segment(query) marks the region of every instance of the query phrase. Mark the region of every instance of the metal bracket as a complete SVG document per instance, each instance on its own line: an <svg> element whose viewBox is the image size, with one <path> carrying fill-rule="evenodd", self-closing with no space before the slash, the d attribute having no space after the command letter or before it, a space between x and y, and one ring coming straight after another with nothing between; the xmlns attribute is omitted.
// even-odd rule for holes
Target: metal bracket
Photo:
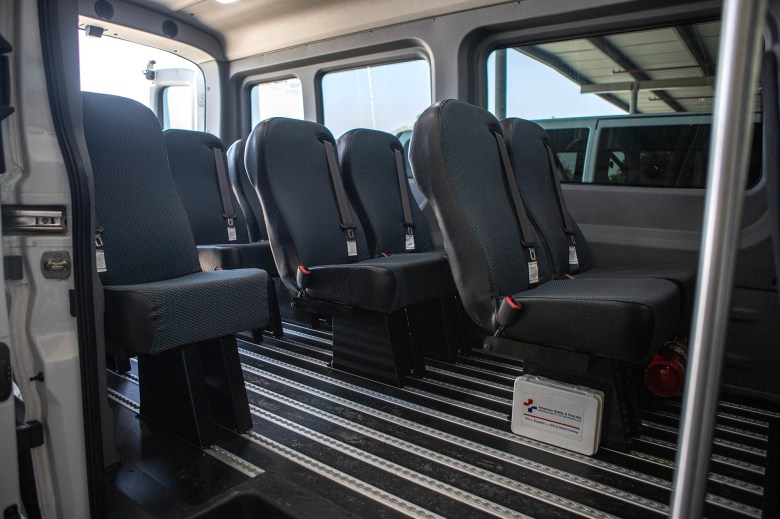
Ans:
<svg viewBox="0 0 780 519"><path fill-rule="evenodd" d="M66 206L3 205L2 210L2 220L3 232L7 235L63 234L67 231L66 214Z"/></svg>

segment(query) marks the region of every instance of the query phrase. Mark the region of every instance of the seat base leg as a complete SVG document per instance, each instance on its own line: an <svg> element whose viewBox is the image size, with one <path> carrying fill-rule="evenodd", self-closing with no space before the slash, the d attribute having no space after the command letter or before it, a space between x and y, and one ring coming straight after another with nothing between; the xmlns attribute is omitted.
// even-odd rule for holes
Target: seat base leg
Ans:
<svg viewBox="0 0 780 519"><path fill-rule="evenodd" d="M278 339L284 336L278 296L275 279L269 279L268 284L268 301L270 316L270 320L267 328L271 331L273 337Z"/></svg>
<svg viewBox="0 0 780 519"><path fill-rule="evenodd" d="M230 336L176 348L157 354L139 354L138 359L141 418L153 423L203 449L215 442L215 423L237 432L243 432L251 428L252 423L238 355L235 337Z"/></svg>
<svg viewBox="0 0 780 519"><path fill-rule="evenodd" d="M454 361L460 349L457 336L457 326L458 320L456 299L454 297L430 300L407 307L407 312L414 349L419 354L446 361Z"/></svg>
<svg viewBox="0 0 780 519"><path fill-rule="evenodd" d="M208 388L212 415L215 422L220 425L235 432L242 433L252 428L252 423L239 355L237 349L236 338L232 336L227 336L200 344L200 351L203 364L204 380Z"/></svg>
<svg viewBox="0 0 780 519"><path fill-rule="evenodd" d="M342 370L402 387L408 374L414 371L416 375L423 376L419 372L423 367L421 354L416 360L405 311L401 310L388 314L354 308L353 319L333 317L333 367Z"/></svg>
<svg viewBox="0 0 780 519"><path fill-rule="evenodd" d="M106 354L106 362L108 369L117 373L126 373L131 371L131 366L130 359L127 355L117 354Z"/></svg>

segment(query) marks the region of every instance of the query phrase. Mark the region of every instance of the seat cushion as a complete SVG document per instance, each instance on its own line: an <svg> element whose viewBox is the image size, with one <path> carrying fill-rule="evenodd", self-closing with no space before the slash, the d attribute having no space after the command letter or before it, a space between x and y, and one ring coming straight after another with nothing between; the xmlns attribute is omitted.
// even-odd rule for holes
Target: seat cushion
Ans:
<svg viewBox="0 0 780 519"><path fill-rule="evenodd" d="M361 308L385 313L389 313L409 305L453 294L455 290L446 257L440 251L391 255L349 264L328 265L309 267L311 271L306 289L306 295L314 299L345 304Z"/></svg>
<svg viewBox="0 0 780 519"><path fill-rule="evenodd" d="M269 319L267 296L268 274L256 268L218 271L200 272L168 280L142 284L104 287L106 335L109 340L117 345L139 353L157 353L179 346L232 334L237 332L266 326Z"/></svg>
<svg viewBox="0 0 780 519"><path fill-rule="evenodd" d="M657 264L653 265L620 266L612 267L598 267L577 274L576 278L647 278L664 279L675 283L680 291L681 305L681 315L677 331L681 334L687 335L691 320L696 278L695 270L684 265L674 264Z"/></svg>
<svg viewBox="0 0 780 519"><path fill-rule="evenodd" d="M695 288L696 274L694 270L684 265L674 264L658 264L656 265L616 266L612 267L597 267L577 274L576 278L647 278L664 279L675 283L681 291L681 296L684 300L692 298Z"/></svg>
<svg viewBox="0 0 780 519"><path fill-rule="evenodd" d="M562 347L593 355L638 363L648 360L674 332L680 310L679 289L671 282L663 279L611 278L578 279L551 281L531 290L523 291L513 296L522 306L522 313L517 322L505 330L506 336L520 341Z"/></svg>

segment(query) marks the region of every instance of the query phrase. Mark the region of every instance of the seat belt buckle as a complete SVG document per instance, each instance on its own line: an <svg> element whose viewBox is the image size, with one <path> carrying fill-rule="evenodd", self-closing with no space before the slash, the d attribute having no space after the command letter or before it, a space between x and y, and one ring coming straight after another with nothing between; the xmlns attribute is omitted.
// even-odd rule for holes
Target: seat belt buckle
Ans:
<svg viewBox="0 0 780 519"><path fill-rule="evenodd" d="M357 256L357 247L354 228L345 228L345 231L347 239L347 249L348 257L352 257Z"/></svg>
<svg viewBox="0 0 780 519"><path fill-rule="evenodd" d="M574 235L569 235L570 240L569 251L569 262L568 260L570 266L578 267L579 263L578 258L576 246L576 241Z"/></svg>
<svg viewBox="0 0 780 519"><path fill-rule="evenodd" d="M299 265L298 269L296 273L296 281L300 289L303 290L308 286L309 276L311 272L307 267L303 265Z"/></svg>
<svg viewBox="0 0 780 519"><path fill-rule="evenodd" d="M523 307L513 297L508 295L503 298L496 315L496 322L502 329L512 325L519 319Z"/></svg>
<svg viewBox="0 0 780 519"><path fill-rule="evenodd" d="M536 253L534 248L529 248L529 252L530 260L528 263L529 283L531 285L535 285L539 283L539 274L538 263L536 259Z"/></svg>
<svg viewBox="0 0 780 519"><path fill-rule="evenodd" d="M107 271L106 261L105 260L104 243L102 239L102 234L105 230L101 227L97 227L95 234L95 249L96 269L98 273L103 273Z"/></svg>
<svg viewBox="0 0 780 519"><path fill-rule="evenodd" d="M235 226L235 220L233 217L225 216L226 220L227 228L228 241L237 241L237 234Z"/></svg>
<svg viewBox="0 0 780 519"><path fill-rule="evenodd" d="M406 227L405 244L405 250L408 252L414 252L416 248L415 242L414 229L411 225Z"/></svg>

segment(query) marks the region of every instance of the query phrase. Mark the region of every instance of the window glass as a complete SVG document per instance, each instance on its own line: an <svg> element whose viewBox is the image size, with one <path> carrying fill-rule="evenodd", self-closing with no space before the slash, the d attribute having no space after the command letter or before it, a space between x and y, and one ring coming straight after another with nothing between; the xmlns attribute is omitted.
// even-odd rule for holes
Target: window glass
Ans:
<svg viewBox="0 0 780 519"><path fill-rule="evenodd" d="M720 29L719 20L686 25L511 47L492 52L487 60L488 107L498 118L519 117L535 121L546 130L565 177L563 181L642 186L705 187L713 102L714 72L717 64ZM761 126L760 122L756 126L750 169L750 186L759 180L761 166ZM755 108L760 111L760 98L757 94Z"/></svg>
<svg viewBox="0 0 780 519"><path fill-rule="evenodd" d="M554 129L548 129L547 133L550 139L550 146L556 154L559 160L562 172L564 175L563 181L570 181L581 182L583 177L585 158L590 132L588 128L558 128Z"/></svg>
<svg viewBox="0 0 780 519"><path fill-rule="evenodd" d="M411 128L417 118L431 103L430 67L427 61L420 59L406 62L381 65L327 73L322 78L322 86L324 117L324 123L336 137L353 128L371 128L389 132L397 135Z"/></svg>
<svg viewBox="0 0 780 519"><path fill-rule="evenodd" d="M594 169L593 183L672 187L686 187L703 188L706 184L711 126L710 122L698 124L660 125L606 127L600 130L599 140ZM757 123L754 128L748 177L748 186L755 185L760 175L761 159L762 126Z"/></svg>
<svg viewBox="0 0 780 519"><path fill-rule="evenodd" d="M195 127L194 116L195 116L193 91L191 87L178 85L166 87L162 92L163 98L163 128L177 128L192 129Z"/></svg>
<svg viewBox="0 0 780 519"><path fill-rule="evenodd" d="M260 83L250 88L250 100L251 124L253 129L259 122L272 117L284 117L300 119L304 118L303 96L301 82L297 77L282 80Z"/></svg>
<svg viewBox="0 0 780 519"><path fill-rule="evenodd" d="M190 76L203 83L202 71L193 63L175 54L136 43L115 38L106 33L102 38L87 37L82 29L79 38L81 90L116 95L133 99L155 110L155 102L152 98L154 83L143 74L150 62L154 62L153 69L157 71L164 69L181 69L194 72ZM203 121L198 121L199 116L195 107L195 85L178 85L165 88L162 92L162 108L168 107L168 111L163 113L163 118L166 122L166 128L196 129L203 126Z"/></svg>

